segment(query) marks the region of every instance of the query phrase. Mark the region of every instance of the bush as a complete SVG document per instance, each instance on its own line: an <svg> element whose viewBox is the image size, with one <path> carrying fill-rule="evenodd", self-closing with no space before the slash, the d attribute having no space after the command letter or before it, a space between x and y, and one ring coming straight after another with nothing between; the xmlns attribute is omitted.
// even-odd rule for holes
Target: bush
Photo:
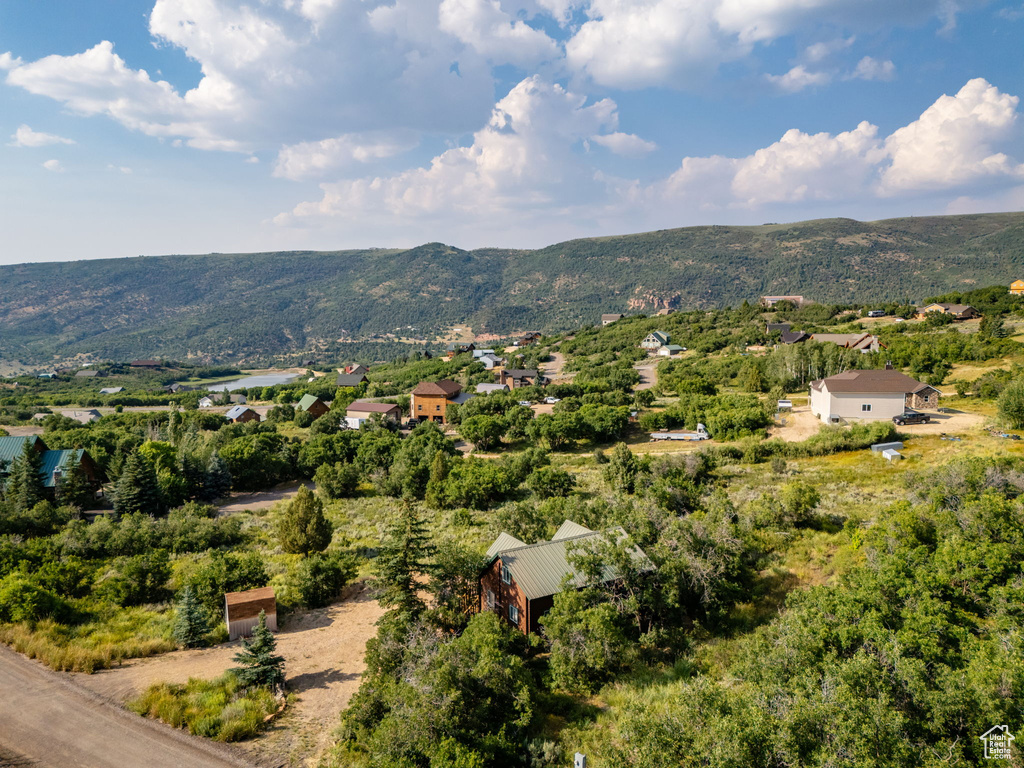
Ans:
<svg viewBox="0 0 1024 768"><path fill-rule="evenodd" d="M357 465L340 462L332 464L322 464L314 474L313 479L318 491L328 499L346 498L355 495L360 479L360 473Z"/></svg>
<svg viewBox="0 0 1024 768"><path fill-rule="evenodd" d="M553 467L539 467L527 478L526 485L538 498L563 497L570 495L575 489L576 483L574 477L567 471Z"/></svg>
<svg viewBox="0 0 1024 768"><path fill-rule="evenodd" d="M296 595L301 603L308 608L316 608L325 606L335 601L347 583L355 574L356 569L353 560L339 553L330 554L314 554L304 558L299 564L293 576L293 585Z"/></svg>
<svg viewBox="0 0 1024 768"><path fill-rule="evenodd" d="M235 675L229 673L210 681L191 678L185 685L161 684L153 685L143 694L129 703L129 708L138 714L160 720L175 728L186 727L192 734L225 742L236 741L254 736L265 727L265 719L277 710L278 704L274 694L266 687L243 688Z"/></svg>

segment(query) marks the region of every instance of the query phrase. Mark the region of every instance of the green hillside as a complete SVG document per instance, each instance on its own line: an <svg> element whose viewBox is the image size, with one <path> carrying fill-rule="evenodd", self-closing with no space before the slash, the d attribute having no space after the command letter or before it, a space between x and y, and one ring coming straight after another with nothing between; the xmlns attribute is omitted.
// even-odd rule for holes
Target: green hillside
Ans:
<svg viewBox="0 0 1024 768"><path fill-rule="evenodd" d="M567 242L532 251L491 249L467 251L434 242L408 250L366 250L146 257L0 267L0 359L37 365L76 354L113 359L160 356L218 361L250 361L307 350L341 338L364 340L385 332L429 338L455 325L469 325L478 333L510 334L523 330L558 331L596 321L601 312L652 311L664 307L712 307L735 304L768 293L796 293L824 302L902 300L1010 281L1024 274L1024 213L897 219L867 223L838 219L753 227L704 226Z"/></svg>

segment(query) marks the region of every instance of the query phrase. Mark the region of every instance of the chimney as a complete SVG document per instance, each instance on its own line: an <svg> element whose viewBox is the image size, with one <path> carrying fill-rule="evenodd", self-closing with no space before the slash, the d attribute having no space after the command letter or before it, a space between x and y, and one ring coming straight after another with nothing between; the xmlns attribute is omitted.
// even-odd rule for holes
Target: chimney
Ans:
<svg viewBox="0 0 1024 768"><path fill-rule="evenodd" d="M886 361L885 368L885 370L893 370L894 368L891 361Z"/></svg>

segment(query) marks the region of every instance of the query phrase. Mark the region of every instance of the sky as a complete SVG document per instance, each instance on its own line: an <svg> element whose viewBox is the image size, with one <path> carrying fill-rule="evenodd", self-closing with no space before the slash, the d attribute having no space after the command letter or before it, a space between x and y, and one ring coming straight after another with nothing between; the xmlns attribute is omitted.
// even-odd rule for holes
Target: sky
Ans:
<svg viewBox="0 0 1024 768"><path fill-rule="evenodd" d="M1024 1L957 0L99 0L4 0L0 5L0 264L162 254L411 246L436 240L460 247L538 247L568 239L703 224L756 224L838 216L862 219L1024 209L1024 157L1020 97L1024 92Z"/></svg>

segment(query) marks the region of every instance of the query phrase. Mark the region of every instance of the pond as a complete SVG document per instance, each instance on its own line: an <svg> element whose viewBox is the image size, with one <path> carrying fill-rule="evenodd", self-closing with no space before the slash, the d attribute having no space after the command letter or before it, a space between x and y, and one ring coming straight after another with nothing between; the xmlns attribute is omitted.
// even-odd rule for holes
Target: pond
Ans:
<svg viewBox="0 0 1024 768"><path fill-rule="evenodd" d="M255 387L263 387L289 383L298 378L299 374L291 373L282 373L280 374L264 374L248 376L238 379L209 385L206 390L215 392L232 391L244 388Z"/></svg>

